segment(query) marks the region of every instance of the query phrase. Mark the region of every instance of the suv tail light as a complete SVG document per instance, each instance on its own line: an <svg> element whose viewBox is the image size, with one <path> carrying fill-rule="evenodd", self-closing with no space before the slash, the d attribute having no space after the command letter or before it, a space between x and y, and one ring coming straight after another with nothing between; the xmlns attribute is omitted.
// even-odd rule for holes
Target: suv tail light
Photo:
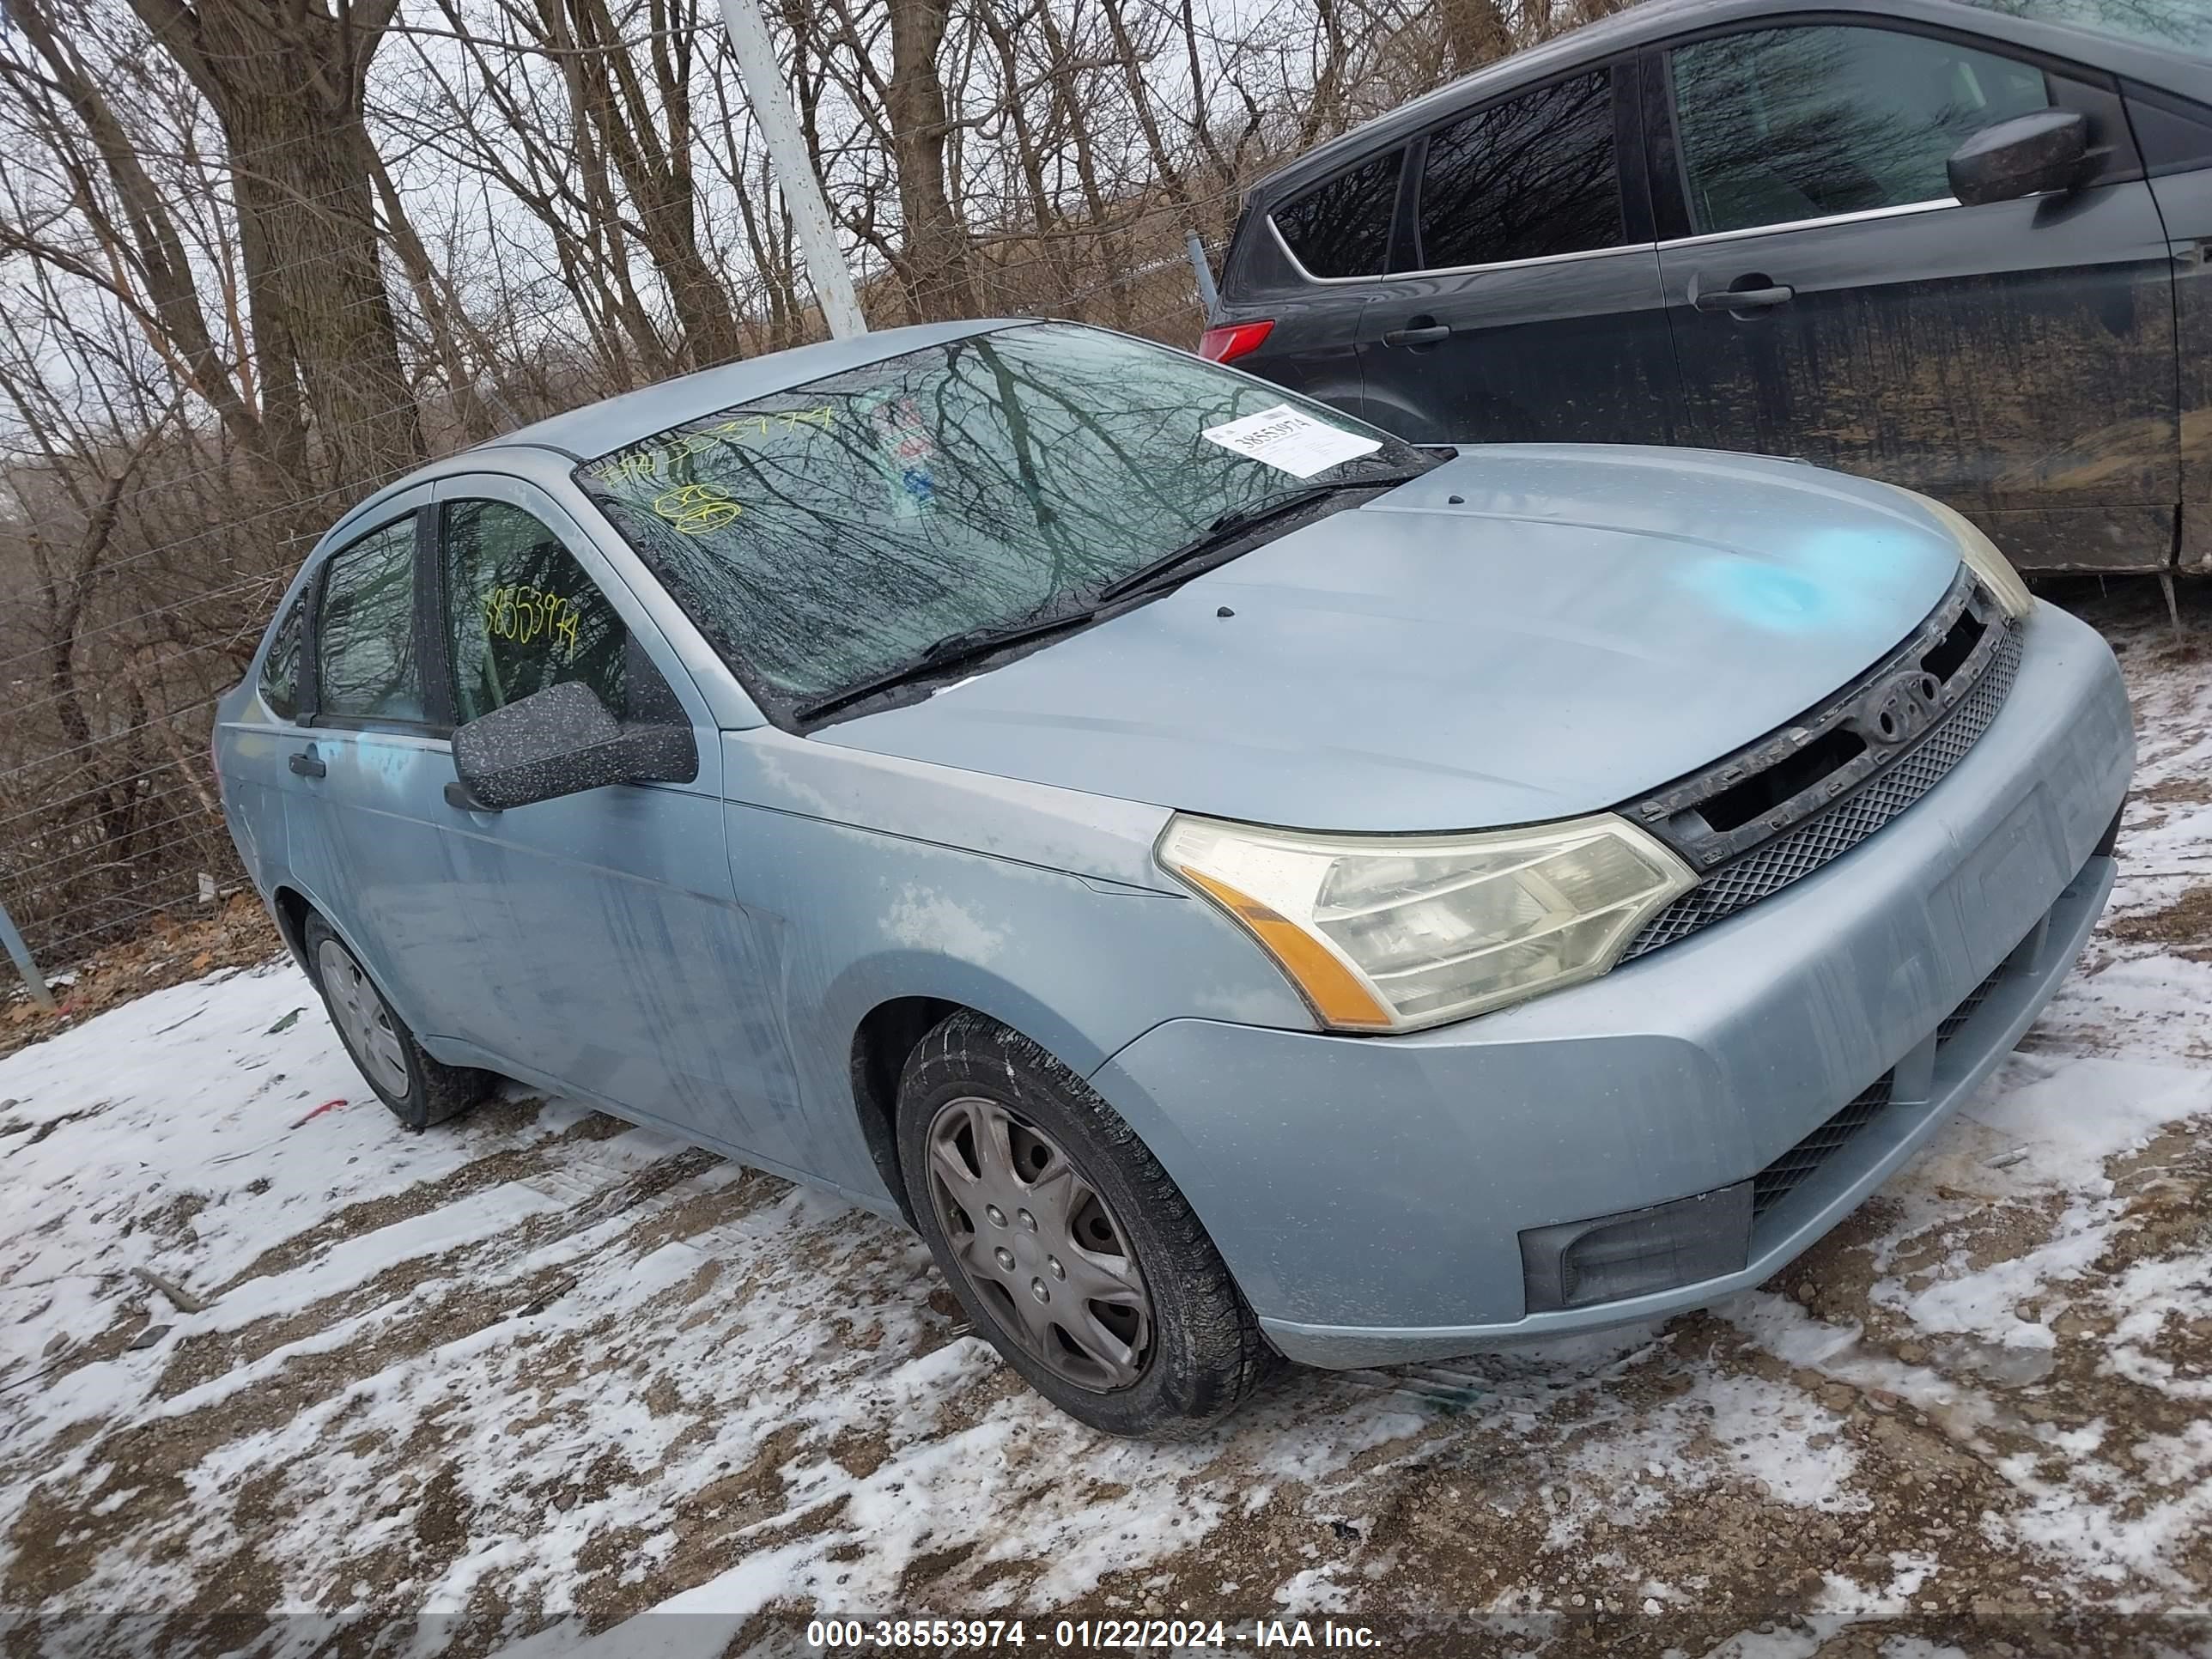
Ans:
<svg viewBox="0 0 2212 1659"><path fill-rule="evenodd" d="M1229 362L1257 349L1267 338L1273 326L1273 319L1268 319L1206 328L1198 346L1200 356L1218 362Z"/></svg>

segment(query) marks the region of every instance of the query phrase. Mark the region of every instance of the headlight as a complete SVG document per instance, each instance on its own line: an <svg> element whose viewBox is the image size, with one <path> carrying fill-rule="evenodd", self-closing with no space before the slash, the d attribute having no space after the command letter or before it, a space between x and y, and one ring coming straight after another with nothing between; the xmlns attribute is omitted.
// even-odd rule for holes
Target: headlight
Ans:
<svg viewBox="0 0 2212 1659"><path fill-rule="evenodd" d="M2033 596L2021 577L1985 533L1960 513L1942 502L1908 490L1945 525L1958 542L1962 560L1991 592L2007 615L2015 619L2026 617L2034 605Z"/></svg>
<svg viewBox="0 0 2212 1659"><path fill-rule="evenodd" d="M1331 1030L1406 1030L1472 1015L1603 974L1646 920L1697 882L1692 872L1651 836L1608 814L1520 830L1427 836L1308 835L1178 815L1163 833L1157 856L1253 933Z"/></svg>

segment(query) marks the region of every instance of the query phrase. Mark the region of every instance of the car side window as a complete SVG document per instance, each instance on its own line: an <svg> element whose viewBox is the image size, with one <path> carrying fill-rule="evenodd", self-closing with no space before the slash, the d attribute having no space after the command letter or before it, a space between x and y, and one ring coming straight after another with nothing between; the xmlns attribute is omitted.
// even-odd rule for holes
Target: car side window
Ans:
<svg viewBox="0 0 2212 1659"><path fill-rule="evenodd" d="M1989 125L2052 106L2044 72L2016 61L1936 38L1883 28L1819 25L1739 33L1678 47L1671 54L1674 118L1693 228L1700 234L1948 199L1947 159L1966 139Z"/></svg>
<svg viewBox="0 0 2212 1659"><path fill-rule="evenodd" d="M263 664L258 687L261 701L269 712L287 721L296 719L299 708L299 681L302 654L304 600L296 598L275 626Z"/></svg>
<svg viewBox="0 0 2212 1659"><path fill-rule="evenodd" d="M1615 146L1611 74L1601 69L1486 106L1436 132L1430 140L1421 177L1419 223L1422 268L1442 269L1547 257L1618 246L1626 240Z"/></svg>
<svg viewBox="0 0 2212 1659"><path fill-rule="evenodd" d="M1272 217L1288 246L1309 274L1324 278L1379 275L1386 266L1403 152L1397 149L1355 167L1273 210Z"/></svg>
<svg viewBox="0 0 2212 1659"><path fill-rule="evenodd" d="M420 723L425 719L422 683L415 637L415 519L411 514L366 536L333 556L325 572L317 623L318 715Z"/></svg>
<svg viewBox="0 0 2212 1659"><path fill-rule="evenodd" d="M580 680L618 717L627 715L631 659L629 631L557 535L532 514L504 502L475 499L445 505L441 536L449 647L454 678L456 722L463 725L495 708L556 684Z"/></svg>

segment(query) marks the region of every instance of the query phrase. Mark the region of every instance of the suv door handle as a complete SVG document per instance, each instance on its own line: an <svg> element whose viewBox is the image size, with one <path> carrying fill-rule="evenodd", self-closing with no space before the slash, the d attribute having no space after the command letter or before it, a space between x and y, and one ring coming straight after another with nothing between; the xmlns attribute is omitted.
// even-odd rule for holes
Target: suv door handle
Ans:
<svg viewBox="0 0 2212 1659"><path fill-rule="evenodd" d="M1791 285L1778 285L1693 291L1689 301L1693 307L1704 312L1738 312L1772 308L1792 301L1796 292Z"/></svg>
<svg viewBox="0 0 2212 1659"><path fill-rule="evenodd" d="M314 744L310 744L307 747L289 756L288 761L289 769L295 774L305 777L321 778L326 776L327 766L320 757Z"/></svg>
<svg viewBox="0 0 2212 1659"><path fill-rule="evenodd" d="M1385 331L1381 337L1382 343L1389 346L1407 346L1436 343L1449 337L1453 331L1449 325L1418 319L1407 326Z"/></svg>

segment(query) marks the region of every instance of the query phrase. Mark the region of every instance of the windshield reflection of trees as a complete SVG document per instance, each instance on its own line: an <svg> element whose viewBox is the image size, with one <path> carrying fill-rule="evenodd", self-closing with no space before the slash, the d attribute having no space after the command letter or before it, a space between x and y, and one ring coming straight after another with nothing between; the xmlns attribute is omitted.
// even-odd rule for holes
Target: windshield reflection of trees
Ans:
<svg viewBox="0 0 2212 1659"><path fill-rule="evenodd" d="M957 340L744 405L742 429L686 455L685 433L710 432L730 417L720 414L592 465L584 477L621 529L722 650L796 697L840 688L908 660L947 634L1048 614L1187 542L1219 515L1300 483L1294 477L1201 440L1200 430L1274 404L1285 396L1163 350L1045 327ZM653 513L655 498L688 484L724 490L744 511L722 526L688 536ZM775 416L827 405L834 416L826 424Z"/></svg>

